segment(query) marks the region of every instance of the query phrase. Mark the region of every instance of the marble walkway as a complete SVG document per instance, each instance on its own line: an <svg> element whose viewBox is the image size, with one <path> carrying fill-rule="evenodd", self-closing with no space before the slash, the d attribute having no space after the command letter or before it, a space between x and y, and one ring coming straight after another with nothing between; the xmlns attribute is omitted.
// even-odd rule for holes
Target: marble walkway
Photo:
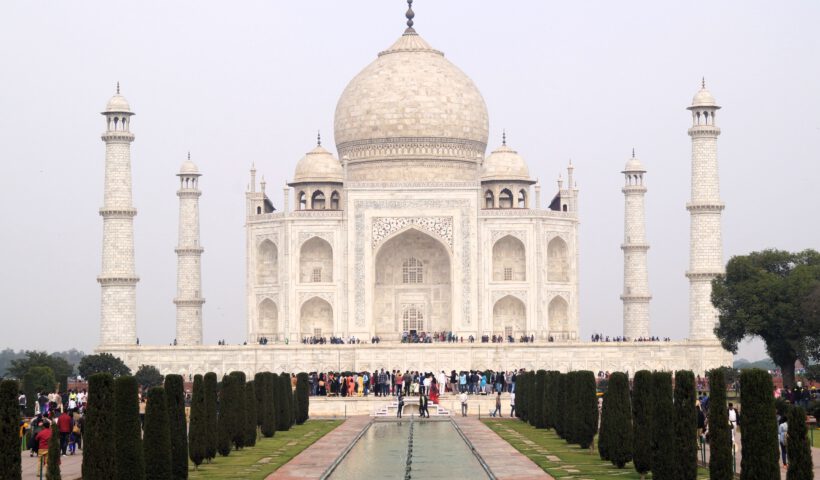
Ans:
<svg viewBox="0 0 820 480"><path fill-rule="evenodd" d="M63 480L81 480L82 453L79 449L76 454L61 457L61 476ZM21 453L22 467L22 479L39 479L38 470L38 457L30 457L28 451ZM42 478L45 479L45 472L43 472Z"/></svg>

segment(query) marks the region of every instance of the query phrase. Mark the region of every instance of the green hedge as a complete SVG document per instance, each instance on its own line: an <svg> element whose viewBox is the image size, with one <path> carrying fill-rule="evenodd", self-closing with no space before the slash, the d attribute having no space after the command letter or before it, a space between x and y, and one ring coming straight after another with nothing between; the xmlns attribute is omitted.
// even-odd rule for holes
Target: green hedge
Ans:
<svg viewBox="0 0 820 480"><path fill-rule="evenodd" d="M0 384L0 478L15 480L21 479L21 463L19 429L20 421L20 413L18 405L18 385L16 381L10 380L3 380Z"/></svg>
<svg viewBox="0 0 820 480"><path fill-rule="evenodd" d="M633 383L632 400L633 434L633 464L636 471L643 476L652 469L652 445L651 441L653 400L652 373L646 370L636 372Z"/></svg>
<svg viewBox="0 0 820 480"><path fill-rule="evenodd" d="M692 371L679 370L675 374L674 404L675 414L675 449L678 455L677 470L677 479L682 480L695 480L697 476L698 447L697 442L697 413L695 383L695 377Z"/></svg>
<svg viewBox="0 0 820 480"><path fill-rule="evenodd" d="M673 401L672 379L671 373L657 371L652 373L653 393L653 407L652 411L653 419L651 432L652 454L652 470L653 478L664 479L674 479L677 472L677 456L675 438L675 413Z"/></svg>
<svg viewBox="0 0 820 480"><path fill-rule="evenodd" d="M774 478L779 478L779 448L777 420L773 394L774 388L771 376L768 372L760 369L743 369L740 376L741 397L743 406L741 446L743 454L741 458L741 480L750 480Z"/></svg>
<svg viewBox="0 0 820 480"><path fill-rule="evenodd" d="M113 378L108 372L91 375L88 380L88 391L87 410L85 416L85 422L83 443L82 474L84 480L109 480L115 477L116 473L115 464L116 452L113 426L114 422L114 411Z"/></svg>
<svg viewBox="0 0 820 480"><path fill-rule="evenodd" d="M205 387L202 375L198 374L194 376L190 414L189 432L189 457L196 469L206 458L206 447L208 432L206 403L205 400Z"/></svg>
<svg viewBox="0 0 820 480"><path fill-rule="evenodd" d="M114 379L114 403L115 411L113 427L116 446L116 455L115 464L117 480L141 480L145 478L145 462L143 456L142 433L139 417L138 383L133 376L122 376Z"/></svg>
<svg viewBox="0 0 820 480"><path fill-rule="evenodd" d="M144 457L146 461L146 479L169 479L173 478L170 428L168 414L168 407L164 387L154 387L149 390L144 423Z"/></svg>
<svg viewBox="0 0 820 480"><path fill-rule="evenodd" d="M185 410L184 378L180 375L170 374L165 376L164 384L168 415L170 438L171 444L172 480L186 480L188 476L188 445L187 426Z"/></svg>
<svg viewBox="0 0 820 480"><path fill-rule="evenodd" d="M204 375L203 380L205 411L205 428L204 445L205 451L204 458L209 462L217 455L218 435L218 408L217 404L218 400L218 380L215 372L209 372Z"/></svg>
<svg viewBox="0 0 820 480"><path fill-rule="evenodd" d="M709 469L711 480L733 480L732 464L733 460L732 453L731 433L728 418L726 394L726 388L723 371L719 369L715 369L708 372L710 393L708 417L709 433L709 446L710 450Z"/></svg>
<svg viewBox="0 0 820 480"><path fill-rule="evenodd" d="M296 425L303 425L309 418L309 395L310 391L309 386L309 377L307 373L302 372L297 375L296 394Z"/></svg>

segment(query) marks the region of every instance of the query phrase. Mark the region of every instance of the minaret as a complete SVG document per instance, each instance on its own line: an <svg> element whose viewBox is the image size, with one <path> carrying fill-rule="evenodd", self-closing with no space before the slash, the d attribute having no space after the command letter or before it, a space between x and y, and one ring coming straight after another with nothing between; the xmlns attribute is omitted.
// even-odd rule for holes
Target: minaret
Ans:
<svg viewBox="0 0 820 480"><path fill-rule="evenodd" d="M133 217L138 213L132 205L132 191L130 145L135 136L130 132L130 119L133 114L127 101L120 93L118 82L116 93L109 101L103 114L106 119L106 130L101 137L106 146L105 169L104 206L98 211L103 218L102 271L97 279L101 286L101 309L100 346L123 345L132 345L136 343L136 285L139 279L135 272L133 229Z"/></svg>
<svg viewBox="0 0 820 480"><path fill-rule="evenodd" d="M178 174L180 185L177 195L180 199L179 220L179 236L178 245L175 251L178 257L177 280L177 295L174 301L177 311L176 320L176 340L178 345L202 345L202 306L205 302L201 294L201 255L204 250L200 244L199 213L199 199L201 192L198 187L198 179L201 175L196 166L191 160L189 153Z"/></svg>
<svg viewBox="0 0 820 480"><path fill-rule="evenodd" d="M717 149L717 139L721 130L716 126L715 115L719 108L714 98L706 88L704 81L700 90L695 94L692 104L688 109L692 112L693 126L687 131L692 140L691 199L686 208L690 213L690 258L689 269L686 274L690 282L689 312L690 326L689 338L699 340L716 340L713 330L718 320L718 314L711 302L711 282L719 274L724 272L722 248L721 215L724 205L720 200Z"/></svg>
<svg viewBox="0 0 820 480"><path fill-rule="evenodd" d="M649 246L646 241L645 230L644 197L647 189L643 182L646 171L639 160L635 156L633 148L632 156L627 162L623 173L625 177L625 186L621 189L625 196L624 241L621 247L624 253L624 289L621 298L623 302L623 335L629 339L649 336L650 327L649 303L652 297L649 292L648 282L647 253Z"/></svg>

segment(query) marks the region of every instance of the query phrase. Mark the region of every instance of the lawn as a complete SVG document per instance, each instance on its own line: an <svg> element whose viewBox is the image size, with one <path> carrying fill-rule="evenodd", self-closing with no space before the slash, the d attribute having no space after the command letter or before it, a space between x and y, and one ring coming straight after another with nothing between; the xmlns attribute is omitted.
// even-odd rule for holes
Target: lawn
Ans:
<svg viewBox="0 0 820 480"><path fill-rule="evenodd" d="M323 436L341 424L342 420L311 420L302 425L296 425L286 432L278 432L271 438L260 438L254 447L232 452L226 457L217 456L211 464L202 463L198 470L194 470L192 463L189 472L189 479L262 479L279 468Z"/></svg>
<svg viewBox="0 0 820 480"><path fill-rule="evenodd" d="M640 479L640 475L632 469L632 463L627 464L624 469L618 469L609 462L602 461L598 455L598 451L582 450L576 445L569 445L551 430L537 429L523 422L514 420L496 420L488 419L483 421L500 436L555 478L609 479L613 478L628 479ZM698 479L709 479L708 471L699 468ZM646 477L651 479L651 474Z"/></svg>

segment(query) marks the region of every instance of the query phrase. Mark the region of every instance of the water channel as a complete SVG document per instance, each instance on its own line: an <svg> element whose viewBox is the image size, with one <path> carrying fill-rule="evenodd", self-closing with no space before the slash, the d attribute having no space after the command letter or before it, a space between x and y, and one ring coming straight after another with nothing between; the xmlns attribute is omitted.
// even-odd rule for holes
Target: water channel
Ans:
<svg viewBox="0 0 820 480"><path fill-rule="evenodd" d="M475 455L450 421L414 421L409 421L380 421L372 423L328 478L332 480L361 478L408 479L446 479L459 478L482 479L490 478Z"/></svg>

